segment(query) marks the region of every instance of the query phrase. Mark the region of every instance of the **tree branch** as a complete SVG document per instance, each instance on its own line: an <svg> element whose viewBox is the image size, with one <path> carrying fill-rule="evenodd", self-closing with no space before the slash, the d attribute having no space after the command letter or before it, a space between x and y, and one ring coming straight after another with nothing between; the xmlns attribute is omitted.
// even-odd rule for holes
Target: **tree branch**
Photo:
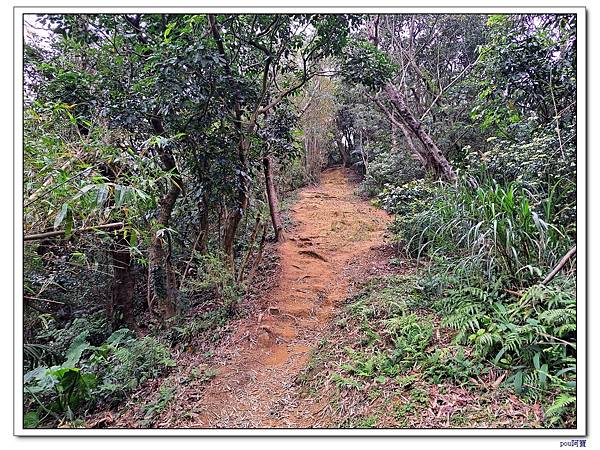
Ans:
<svg viewBox="0 0 600 450"><path fill-rule="evenodd" d="M102 230L111 230L120 229L124 227L124 222L117 222L113 223L106 224L87 227L83 227L78 229L72 230L73 234L93 231ZM23 241L33 241L56 237L65 235L67 231L65 230L58 230L54 231L36 234L27 235L23 237Z"/></svg>
<svg viewBox="0 0 600 450"><path fill-rule="evenodd" d="M562 269L565 265L576 253L576 245L563 256L559 262L555 267L545 278L541 283L543 285L547 285Z"/></svg>

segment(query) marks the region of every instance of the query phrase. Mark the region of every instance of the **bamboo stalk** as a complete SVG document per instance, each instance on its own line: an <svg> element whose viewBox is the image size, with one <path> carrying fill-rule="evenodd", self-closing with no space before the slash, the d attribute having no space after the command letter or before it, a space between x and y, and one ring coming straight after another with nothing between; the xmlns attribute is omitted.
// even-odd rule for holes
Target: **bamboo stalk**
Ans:
<svg viewBox="0 0 600 450"><path fill-rule="evenodd" d="M120 229L124 227L124 222L117 222L113 223L106 224L87 227L83 227L78 229L72 230L73 234L92 231L101 230L109 230ZM23 237L23 241L33 241L62 236L66 233L66 230L58 230L49 232L27 235Z"/></svg>

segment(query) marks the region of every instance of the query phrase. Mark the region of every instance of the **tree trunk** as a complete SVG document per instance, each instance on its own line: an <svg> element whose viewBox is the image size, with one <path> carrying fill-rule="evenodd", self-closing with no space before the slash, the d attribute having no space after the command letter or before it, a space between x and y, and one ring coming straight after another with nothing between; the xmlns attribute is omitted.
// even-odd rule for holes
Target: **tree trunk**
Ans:
<svg viewBox="0 0 600 450"><path fill-rule="evenodd" d="M223 239L223 249L228 260L229 265L233 273L235 273L235 261L234 248L235 237L239 224L248 205L249 198L248 191L249 189L247 177L247 151L249 146L249 142L245 138L241 138L239 145L238 155L240 163L239 180L237 200L237 205L226 222Z"/></svg>
<svg viewBox="0 0 600 450"><path fill-rule="evenodd" d="M180 190L172 186L167 194L160 202L160 210L159 217L156 222L159 228L153 231L149 253L148 282L148 307L151 312L157 312L163 318L171 318L176 312L178 291L174 274L171 263L171 253L170 236L160 230L168 227L170 217Z"/></svg>
<svg viewBox="0 0 600 450"><path fill-rule="evenodd" d="M162 230L168 227L173 210L182 188L182 181L177 170L175 159L169 147L159 147L157 151L165 171L173 174L172 180L167 193L159 202L159 211L156 223L156 229L152 230L151 244L149 250L149 259L147 289L147 301L150 312L158 312L161 318L170 318L176 313L177 305L177 294L178 290L171 262L171 248L170 237ZM161 122L158 118L152 118L151 123L155 132L159 135L163 135L165 131Z"/></svg>
<svg viewBox="0 0 600 450"><path fill-rule="evenodd" d="M129 246L129 242L125 239L123 234L121 233L119 238L113 242L111 252L113 271L114 274L111 289L111 298L107 309L108 315L112 325L112 329L115 330L121 326L131 324L134 318L133 300L135 281L132 271L133 267Z"/></svg>
<svg viewBox="0 0 600 450"><path fill-rule="evenodd" d="M197 248L200 254L205 254L207 249L207 245L210 225L209 220L209 213L208 196L204 194L201 206L199 229L200 237L200 241L198 244Z"/></svg>
<svg viewBox="0 0 600 450"><path fill-rule="evenodd" d="M266 187L266 190L270 213L274 231L275 239L279 242L283 242L285 238L279 210L278 207L278 201L273 179L272 162L269 156L265 156L263 159L263 164Z"/></svg>
<svg viewBox="0 0 600 450"><path fill-rule="evenodd" d="M417 120L409 109L403 96L390 82L383 88L398 113L401 119L406 125L410 132L414 134L423 145L424 149L422 155L426 160L428 165L433 171L436 177L445 181L454 181L457 177L456 173L451 165L428 133L423 128L421 123Z"/></svg>

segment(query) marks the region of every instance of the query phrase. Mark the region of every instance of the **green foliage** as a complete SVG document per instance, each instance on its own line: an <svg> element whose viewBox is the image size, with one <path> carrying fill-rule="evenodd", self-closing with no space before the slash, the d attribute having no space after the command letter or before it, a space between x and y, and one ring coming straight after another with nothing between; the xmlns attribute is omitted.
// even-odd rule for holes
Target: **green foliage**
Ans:
<svg viewBox="0 0 600 450"><path fill-rule="evenodd" d="M223 326L231 316L231 311L229 307L221 307L216 309L203 313L198 317L179 317L174 319L170 325L169 330L164 334L164 339L173 346L177 345L183 348L194 344L195 339L200 338L207 340L217 340L219 336L219 327Z"/></svg>
<svg viewBox="0 0 600 450"><path fill-rule="evenodd" d="M166 368L173 367L175 363L171 360L169 351L154 338L149 336L137 340L127 328L115 331L101 346L90 345L86 340L86 333L82 333L75 339L66 353L66 359L62 365L53 367L39 366L27 373L24 378L24 390L26 406L26 424L38 426L49 418L58 420L63 417L72 420L87 408L101 402L117 403L141 383L148 379L158 377Z"/></svg>
<svg viewBox="0 0 600 450"><path fill-rule="evenodd" d="M435 184L425 179L417 179L398 186L386 185L378 195L378 202L382 208L391 213L401 216L407 216L423 210L434 197Z"/></svg>
<svg viewBox="0 0 600 450"><path fill-rule="evenodd" d="M531 118L542 126L558 119L564 126L574 119L573 100L575 94L576 50L576 15L556 15L524 16L494 15L488 19L487 43L479 48L482 62L473 76L479 80L480 91L477 102L472 114L482 127L492 129L505 136L509 136L511 126L521 120Z"/></svg>
<svg viewBox="0 0 600 450"><path fill-rule="evenodd" d="M410 152L406 149L395 149L379 146L378 142L373 144L368 144L365 149L370 156L368 171L365 175L360 187L360 192L368 196L376 196L383 208L390 212L392 204L400 204L390 199L389 204L383 200L394 196L394 191L398 190L398 186L405 186L412 183L420 183L422 178L425 174L423 168L410 156ZM389 136L381 136L381 140L389 141Z"/></svg>
<svg viewBox="0 0 600 450"><path fill-rule="evenodd" d="M348 45L344 50L344 54L342 64L342 71L345 80L351 83L360 84L372 89L379 89L390 80L397 70L397 66L389 60L387 55L369 42L360 40L355 40Z"/></svg>
<svg viewBox="0 0 600 450"><path fill-rule="evenodd" d="M434 384L438 384L444 380L449 380L455 383L462 384L468 384L471 378L474 378L483 372L483 364L466 356L464 348L459 346L454 348L450 347L442 348L436 348L433 353L429 355L423 363L423 372L426 377L430 378Z"/></svg>
<svg viewBox="0 0 600 450"><path fill-rule="evenodd" d="M142 422L145 427L148 427L152 422L155 416L156 416L166 409L166 408L172 399L174 394L176 391L176 387L165 383L163 383L159 388L158 397L155 402L150 403L144 406L144 418Z"/></svg>
<svg viewBox="0 0 600 450"><path fill-rule="evenodd" d="M435 193L435 198L427 204L423 210L401 221L401 239L405 242L407 251L415 255L440 255L451 256L461 260L460 266L466 271L470 271L488 280L504 277L514 285L528 285L541 279L543 270L550 270L570 247L570 241L558 227L552 224L553 216L547 217L544 212L549 210L548 204L552 200L537 198L530 192L511 183L504 187L496 183L473 189L465 183L457 186L440 186ZM415 207L419 207L418 199Z"/></svg>
<svg viewBox="0 0 600 450"><path fill-rule="evenodd" d="M67 357L69 351L88 342L94 345L98 345L108 338L109 334L107 325L106 316L103 312L97 312L88 316L75 318L71 323L66 326L60 327L56 320L51 319L48 323L47 329L37 335L36 339L48 346L49 350L55 357L54 359L50 358L47 362L53 363L57 356L64 358Z"/></svg>
<svg viewBox="0 0 600 450"><path fill-rule="evenodd" d="M190 277L186 278L186 283L182 288L182 292L188 294L201 295L203 291L210 294L214 298L218 299L223 307L227 310L231 312L243 294L243 288L237 281L230 268L221 254L216 252L203 254L197 252L194 256L197 267L198 276L194 278Z"/></svg>
<svg viewBox="0 0 600 450"><path fill-rule="evenodd" d="M387 377L393 378L406 373L421 362L432 337L433 324L430 317L417 315L409 311L420 303L420 293L416 287L415 278L411 276L390 276L373 279L364 285L360 292L353 298L347 307L347 312L352 321L358 324L363 337L359 343L362 348L358 349L348 347L344 350L351 361L341 366L348 374L363 378L371 378L384 383Z"/></svg>
<svg viewBox="0 0 600 450"><path fill-rule="evenodd" d="M112 401L118 401L126 394L147 380L156 378L168 368L174 367L175 363L170 357L170 352L153 337L147 336L140 339L134 339L126 341L127 345L118 345L114 343L108 343L108 355L97 360L98 367L94 369L104 371L103 382L99 387L98 394Z"/></svg>
<svg viewBox="0 0 600 450"><path fill-rule="evenodd" d="M470 149L466 156L466 168L469 172L477 174L485 180L493 179L501 183L515 183L531 192L538 193L538 213L548 223L551 219L573 237L576 233L576 161L575 128L572 124L561 131L560 140L554 129L537 129L531 132L527 139L511 140L492 137L488 139L490 148L481 154Z"/></svg>
<svg viewBox="0 0 600 450"><path fill-rule="evenodd" d="M372 279L362 287L361 291L353 297L351 302L347 305L347 310L351 318L360 322L367 323L371 323L374 321L385 320L391 317L403 315L407 312L407 306L416 304L420 302L420 292L416 286L416 277L409 275L394 276L377 278Z"/></svg>
<svg viewBox="0 0 600 450"><path fill-rule="evenodd" d="M504 384L512 387L517 394L542 402L548 407L547 422L551 427L562 424L572 412L576 373L575 358L576 345L575 282L573 267L564 268L563 273L546 286L538 284L573 245L566 224L575 227L571 219L565 219L564 196L568 190L553 190L525 171L543 163L544 153L529 144L494 144L494 150L479 161L489 165L485 172L476 172L480 182L476 188L464 180L452 186L446 185L433 186L426 192L403 188L385 192L380 197L397 216L393 227L406 251L429 262L420 282L425 302L443 317L441 325L456 329L455 343L471 347L472 358L465 358L462 351L450 353L449 349L436 351L423 363L424 373L436 382L447 378L463 384L482 370L480 360L509 371ZM565 178L569 171L556 170Z"/></svg>

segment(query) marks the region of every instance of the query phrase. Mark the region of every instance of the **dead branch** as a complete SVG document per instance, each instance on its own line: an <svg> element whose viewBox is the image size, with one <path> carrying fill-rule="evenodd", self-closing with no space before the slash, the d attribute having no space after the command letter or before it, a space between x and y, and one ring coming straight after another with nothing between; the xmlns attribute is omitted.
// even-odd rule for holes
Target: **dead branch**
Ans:
<svg viewBox="0 0 600 450"><path fill-rule="evenodd" d="M560 272L565 265L576 253L576 246L575 246L567 252L561 259L555 267L545 278L541 283L542 285L546 285Z"/></svg>

